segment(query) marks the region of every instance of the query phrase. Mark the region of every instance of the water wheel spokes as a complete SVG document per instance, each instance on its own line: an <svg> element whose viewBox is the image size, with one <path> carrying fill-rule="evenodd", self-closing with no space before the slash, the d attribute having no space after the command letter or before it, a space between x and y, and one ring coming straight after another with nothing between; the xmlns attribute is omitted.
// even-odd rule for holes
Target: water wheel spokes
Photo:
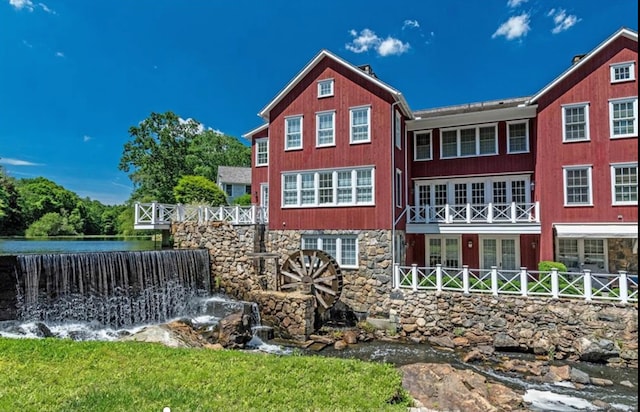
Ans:
<svg viewBox="0 0 640 412"><path fill-rule="evenodd" d="M292 291L297 290L304 291L313 295L316 301L318 310L322 312L332 307L339 298L342 290L342 276L340 268L336 260L325 252L320 250L310 249L302 249L291 254L282 265L280 272L280 289L284 291Z"/></svg>

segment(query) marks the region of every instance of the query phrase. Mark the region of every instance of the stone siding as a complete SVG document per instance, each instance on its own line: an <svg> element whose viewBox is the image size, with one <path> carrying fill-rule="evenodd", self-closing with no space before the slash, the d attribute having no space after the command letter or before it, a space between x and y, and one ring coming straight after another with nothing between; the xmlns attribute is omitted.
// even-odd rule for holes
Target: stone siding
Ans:
<svg viewBox="0 0 640 412"><path fill-rule="evenodd" d="M257 303L260 309L261 319L263 325L272 327L276 336L283 339L289 339L299 341L304 341L315 331L314 319L315 315L314 298L313 296L296 292L290 293L286 292L260 291L249 293L249 300Z"/></svg>

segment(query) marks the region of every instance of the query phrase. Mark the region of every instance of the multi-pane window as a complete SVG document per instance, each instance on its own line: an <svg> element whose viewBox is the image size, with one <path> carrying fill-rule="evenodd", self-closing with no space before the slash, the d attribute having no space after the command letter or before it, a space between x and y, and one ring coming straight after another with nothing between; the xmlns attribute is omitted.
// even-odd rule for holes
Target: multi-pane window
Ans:
<svg viewBox="0 0 640 412"><path fill-rule="evenodd" d="M447 179L445 184L444 180L419 181L415 182L415 201L418 206L443 206L447 204L451 206L457 206L469 203L473 206L486 205L489 201L495 205L509 205L513 202L518 203L525 203L530 202L529 192L530 188L528 177L520 176L506 177L497 176L469 179Z"/></svg>
<svg viewBox="0 0 640 412"><path fill-rule="evenodd" d="M357 237L354 235L303 235L301 245L302 249L318 249L323 251L335 258L339 265L343 267L349 267L354 268L358 267L358 252Z"/></svg>
<svg viewBox="0 0 640 412"><path fill-rule="evenodd" d="M415 134L414 143L414 160L432 160L431 136L431 132L422 132Z"/></svg>
<svg viewBox="0 0 640 412"><path fill-rule="evenodd" d="M298 149L302 149L302 116L294 116L285 118L285 150Z"/></svg>
<svg viewBox="0 0 640 412"><path fill-rule="evenodd" d="M334 92L334 80L332 79L325 79L327 80L322 80L318 82L318 96L319 98L333 96Z"/></svg>
<svg viewBox="0 0 640 412"><path fill-rule="evenodd" d="M589 121L588 123L589 115L588 104L572 105L562 107L563 113L563 142L584 141L589 139Z"/></svg>
<svg viewBox="0 0 640 412"><path fill-rule="evenodd" d="M529 151L528 142L528 124L525 120L525 122L509 123L507 128L508 134L508 153L524 153Z"/></svg>
<svg viewBox="0 0 640 412"><path fill-rule="evenodd" d="M480 126L456 129L443 130L441 134L441 158L467 157L485 155L493 155L498 153L497 146L497 130L495 125Z"/></svg>
<svg viewBox="0 0 640 412"><path fill-rule="evenodd" d="M329 146L335 144L335 112L331 111L332 112L325 112L316 114L317 140L317 146Z"/></svg>
<svg viewBox="0 0 640 412"><path fill-rule="evenodd" d="M610 65L611 81L613 83L634 80L635 78L635 62L627 62L623 63L619 63Z"/></svg>
<svg viewBox="0 0 640 412"><path fill-rule="evenodd" d="M637 163L632 164L620 164L611 166L612 176L612 189L613 205L638 204L638 170Z"/></svg>
<svg viewBox="0 0 640 412"><path fill-rule="evenodd" d="M342 169L334 171L315 171L300 173L288 173L282 175L283 207L289 207L329 206L352 205L372 205L374 189L373 168L364 169Z"/></svg>
<svg viewBox="0 0 640 412"><path fill-rule="evenodd" d="M603 239L586 239L564 238L559 238L558 241L557 255L556 260L564 264L569 272L580 272L587 268L596 273L607 273L606 241Z"/></svg>
<svg viewBox="0 0 640 412"><path fill-rule="evenodd" d="M630 99L618 99L609 101L610 117L610 129L611 137L613 138L637 136L638 122L637 98Z"/></svg>
<svg viewBox="0 0 640 412"><path fill-rule="evenodd" d="M256 139L256 166L263 166L268 165L268 139Z"/></svg>
<svg viewBox="0 0 640 412"><path fill-rule="evenodd" d="M428 247L428 253L427 262L429 267L433 267L440 263L443 267L451 268L455 268L459 267L460 259L460 243L458 238L450 238L446 237L442 238L438 237L436 238L429 238Z"/></svg>
<svg viewBox="0 0 640 412"><path fill-rule="evenodd" d="M564 167L564 185L565 205L592 205L591 174L591 166L578 166L576 167Z"/></svg>
<svg viewBox="0 0 640 412"><path fill-rule="evenodd" d="M368 142L371 140L370 129L370 107L360 107L350 109L350 143L359 143Z"/></svg>

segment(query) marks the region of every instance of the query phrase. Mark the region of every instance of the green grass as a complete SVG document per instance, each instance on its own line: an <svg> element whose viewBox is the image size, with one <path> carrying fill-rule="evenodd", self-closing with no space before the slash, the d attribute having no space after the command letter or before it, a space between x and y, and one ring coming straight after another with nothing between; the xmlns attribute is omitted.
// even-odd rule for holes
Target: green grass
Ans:
<svg viewBox="0 0 640 412"><path fill-rule="evenodd" d="M408 394L402 389L400 372L390 364L312 356L276 355L227 350L215 351L204 349L175 349L156 344L133 342L78 342L55 339L0 339L0 411L89 411L93 412L108 411L160 411L169 406L172 412L204 411L405 411L410 404Z"/></svg>

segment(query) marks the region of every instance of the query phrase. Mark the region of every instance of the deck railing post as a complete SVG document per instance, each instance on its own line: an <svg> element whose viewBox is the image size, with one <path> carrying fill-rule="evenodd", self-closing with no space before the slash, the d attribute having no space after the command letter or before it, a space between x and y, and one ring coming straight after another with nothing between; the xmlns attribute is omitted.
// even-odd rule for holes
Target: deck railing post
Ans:
<svg viewBox="0 0 640 412"><path fill-rule="evenodd" d="M585 300L587 301L591 301L592 299L592 283L591 272L589 269L585 269L583 274L584 290Z"/></svg>
<svg viewBox="0 0 640 412"><path fill-rule="evenodd" d="M552 297L556 300L559 296L559 286L558 273L558 269L556 268L552 268L551 271L551 289Z"/></svg>
<svg viewBox="0 0 640 412"><path fill-rule="evenodd" d="M251 208L251 224L257 224L258 222L258 210L256 205L252 205Z"/></svg>
<svg viewBox="0 0 640 412"><path fill-rule="evenodd" d="M437 292L441 292L442 290L442 264L436 264L436 290Z"/></svg>
<svg viewBox="0 0 640 412"><path fill-rule="evenodd" d="M134 215L134 222L137 224L139 222L140 218L140 209L141 205L140 202L136 202L135 204Z"/></svg>
<svg viewBox="0 0 640 412"><path fill-rule="evenodd" d="M412 264L411 266L412 286L413 291L417 291L418 289L418 279L417 268L417 264Z"/></svg>
<svg viewBox="0 0 640 412"><path fill-rule="evenodd" d="M487 223L492 223L493 221L493 204L494 203L490 202L487 207Z"/></svg>
<svg viewBox="0 0 640 412"><path fill-rule="evenodd" d="M527 281L528 283L527 268L525 267L521 267L520 270L520 279L521 295L523 296L527 296L528 292L528 286Z"/></svg>
<svg viewBox="0 0 640 412"><path fill-rule="evenodd" d="M451 223L450 209L449 204L446 204L445 207L445 222L447 223Z"/></svg>
<svg viewBox="0 0 640 412"><path fill-rule="evenodd" d="M491 266L491 286L492 294L495 296L499 295L498 294L498 280L497 267L495 266Z"/></svg>
<svg viewBox="0 0 640 412"><path fill-rule="evenodd" d="M515 202L511 202L511 206L510 210L511 216L511 221L512 223L516 223L516 214L517 216L516 209L516 204Z"/></svg>
<svg viewBox="0 0 640 412"><path fill-rule="evenodd" d="M470 289L469 282L469 266L467 265L463 265L463 269L462 273L463 277L462 281L463 285L463 293L465 294L469 294L469 287Z"/></svg>
<svg viewBox="0 0 640 412"><path fill-rule="evenodd" d="M157 206L158 205L156 202L152 202L151 205L152 207L151 212L151 224L154 225L156 224L157 220L157 213L158 215Z"/></svg>
<svg viewBox="0 0 640 412"><path fill-rule="evenodd" d="M399 263L394 263L393 271L393 289L395 290L399 290L400 288L400 274Z"/></svg>
<svg viewBox="0 0 640 412"><path fill-rule="evenodd" d="M540 223L539 208L539 201L536 201L535 204L535 221L536 223Z"/></svg>
<svg viewBox="0 0 640 412"><path fill-rule="evenodd" d="M619 280L618 278L619 285L620 299L623 304L627 304L628 302L628 289L627 272L625 271L619 271Z"/></svg>
<svg viewBox="0 0 640 412"><path fill-rule="evenodd" d="M240 210L238 205L236 205L234 209L234 224L239 224L240 222Z"/></svg>
<svg viewBox="0 0 640 412"><path fill-rule="evenodd" d="M471 223L472 219L471 212L471 205L472 204L468 203L466 205L466 221L467 223Z"/></svg>

